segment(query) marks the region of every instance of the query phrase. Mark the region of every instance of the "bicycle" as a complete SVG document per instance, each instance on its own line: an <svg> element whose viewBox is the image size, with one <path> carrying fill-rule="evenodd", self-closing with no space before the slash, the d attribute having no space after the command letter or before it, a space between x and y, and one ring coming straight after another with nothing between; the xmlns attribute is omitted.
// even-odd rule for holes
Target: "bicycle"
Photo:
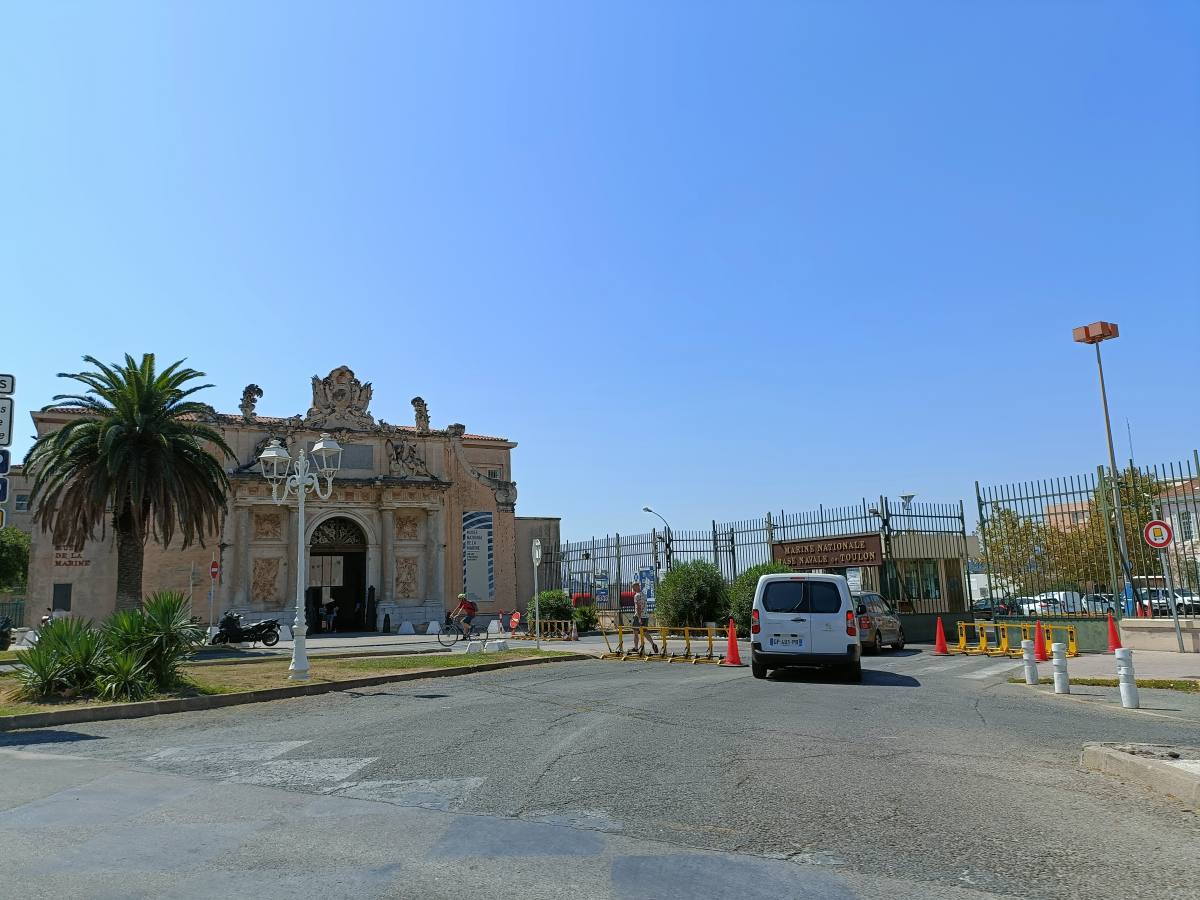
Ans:
<svg viewBox="0 0 1200 900"><path fill-rule="evenodd" d="M473 622L469 628L447 616L442 628L438 633L438 642L445 647L452 647L460 640L478 640L486 647L489 636L485 627L478 623Z"/></svg>

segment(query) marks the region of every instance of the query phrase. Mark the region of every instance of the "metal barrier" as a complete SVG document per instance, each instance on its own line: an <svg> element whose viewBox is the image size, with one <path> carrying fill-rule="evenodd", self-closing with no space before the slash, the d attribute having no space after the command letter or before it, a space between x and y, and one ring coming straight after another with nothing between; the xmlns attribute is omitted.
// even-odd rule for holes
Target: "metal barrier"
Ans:
<svg viewBox="0 0 1200 900"><path fill-rule="evenodd" d="M542 640L556 640L569 641L577 639L573 620L552 620L542 619L538 626L519 634L512 634L508 636L516 640L537 640L539 631ZM531 619L527 619L528 626L534 626L535 622Z"/></svg>
<svg viewBox="0 0 1200 900"><path fill-rule="evenodd" d="M1079 655L1077 633L1075 625L1051 624L1044 624L1043 628L1046 653L1052 656L1051 649L1054 642L1066 643L1066 657L1075 657ZM1064 635L1066 639L1062 640Z"/></svg>
<svg viewBox="0 0 1200 900"><path fill-rule="evenodd" d="M619 625L615 629L616 645L615 649L609 639L610 633L600 628L606 644L607 652L601 655L601 659L703 663L721 663L725 657L715 652L718 630L714 627L641 627L634 629L626 629ZM634 638L634 646L641 649L637 652L625 649L625 632ZM647 641L653 643L656 637L659 644L659 653L646 653ZM671 649L671 641L683 640L681 651Z"/></svg>

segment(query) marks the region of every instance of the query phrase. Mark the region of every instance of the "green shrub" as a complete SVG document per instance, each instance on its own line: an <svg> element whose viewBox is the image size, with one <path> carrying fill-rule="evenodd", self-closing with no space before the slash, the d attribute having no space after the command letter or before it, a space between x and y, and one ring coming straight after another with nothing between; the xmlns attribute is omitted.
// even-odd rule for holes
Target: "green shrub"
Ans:
<svg viewBox="0 0 1200 900"><path fill-rule="evenodd" d="M117 701L136 701L145 698L152 690L154 685L146 663L138 650L118 650L109 653L103 660L93 688L102 699Z"/></svg>
<svg viewBox="0 0 1200 900"><path fill-rule="evenodd" d="M16 667L16 674L22 686L21 694L28 699L44 698L60 693L68 688L66 665L55 647L42 645L40 641L29 649L18 652L18 661Z"/></svg>
<svg viewBox="0 0 1200 900"><path fill-rule="evenodd" d="M771 562L754 566L744 572L735 579L730 589L730 614L734 618L738 634L744 637L749 635L751 613L754 596L759 578L763 575L787 573L793 571L781 563Z"/></svg>
<svg viewBox="0 0 1200 900"><path fill-rule="evenodd" d="M566 592L559 590L547 590L539 593L537 598L541 620L571 620L573 616L573 608L571 599ZM528 621L532 623L535 617L535 601L531 599L527 608Z"/></svg>
<svg viewBox="0 0 1200 900"><path fill-rule="evenodd" d="M187 598L180 592L161 591L146 599L142 608L143 621L142 642L140 649L154 684L160 690L164 691L175 687L179 680L179 668L183 661L204 642L204 629L190 621Z"/></svg>
<svg viewBox="0 0 1200 900"><path fill-rule="evenodd" d="M573 614L577 630L581 633L589 631L593 631L599 626L599 618L594 606L590 604L586 604L575 608Z"/></svg>
<svg viewBox="0 0 1200 900"><path fill-rule="evenodd" d="M55 656L61 667L62 691L85 692L91 688L103 657L104 650L100 633L85 619L66 617L53 620L40 630L37 647Z"/></svg>
<svg viewBox="0 0 1200 900"><path fill-rule="evenodd" d="M675 565L666 573L656 593L655 614L660 624L667 626L701 626L706 621L714 621L720 624L727 614L729 607L729 595L727 586L718 568L710 562L695 560L690 562Z"/></svg>

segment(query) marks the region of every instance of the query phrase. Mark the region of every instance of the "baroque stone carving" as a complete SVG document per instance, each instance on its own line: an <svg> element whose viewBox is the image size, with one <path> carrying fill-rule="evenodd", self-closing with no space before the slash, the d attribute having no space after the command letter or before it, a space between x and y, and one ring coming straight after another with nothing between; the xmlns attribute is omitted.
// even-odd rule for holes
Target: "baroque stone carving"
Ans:
<svg viewBox="0 0 1200 900"><path fill-rule="evenodd" d="M254 515L254 539L261 540L280 539L282 534L282 515L278 512L262 512Z"/></svg>
<svg viewBox="0 0 1200 900"><path fill-rule="evenodd" d="M373 427L376 421L368 411L373 391L372 384L360 382L348 367L342 366L335 369L324 379L314 375L312 379L313 398L311 407L304 421L305 425L315 428L331 428L338 427L363 429Z"/></svg>
<svg viewBox="0 0 1200 900"><path fill-rule="evenodd" d="M365 546L367 542L362 530L355 522L343 517L334 517L323 522L314 530L311 545L340 546Z"/></svg>
<svg viewBox="0 0 1200 900"><path fill-rule="evenodd" d="M239 406L243 420L248 423L253 421L256 416L256 403L263 395L263 390L257 384L249 384L243 390L241 402Z"/></svg>
<svg viewBox="0 0 1200 900"><path fill-rule="evenodd" d="M390 474L401 478L420 477L434 477L429 470L416 445L402 440L395 441L388 439L386 443L386 450Z"/></svg>
<svg viewBox="0 0 1200 900"><path fill-rule="evenodd" d="M395 539L406 541L415 541L419 539L419 530L420 522L416 515L399 511L394 511L394 523Z"/></svg>
<svg viewBox="0 0 1200 900"><path fill-rule="evenodd" d="M430 434L430 419L426 402L419 396L413 398L411 402L415 413L415 426L418 435Z"/></svg>
<svg viewBox="0 0 1200 900"><path fill-rule="evenodd" d="M417 594L417 560L413 558L399 558L396 562L396 597L401 598L415 598Z"/></svg>
<svg viewBox="0 0 1200 900"><path fill-rule="evenodd" d="M251 599L256 602L274 601L278 597L277 584L280 568L280 558L255 558L253 562L251 590Z"/></svg>

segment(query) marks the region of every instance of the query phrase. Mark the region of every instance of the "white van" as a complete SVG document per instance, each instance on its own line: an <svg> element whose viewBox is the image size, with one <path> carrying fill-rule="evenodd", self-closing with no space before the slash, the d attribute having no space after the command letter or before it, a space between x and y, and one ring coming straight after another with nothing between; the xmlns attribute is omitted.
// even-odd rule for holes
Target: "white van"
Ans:
<svg viewBox="0 0 1200 900"><path fill-rule="evenodd" d="M765 678L770 669L794 666L839 668L849 681L861 682L861 650L855 610L846 579L837 575L796 573L764 575L758 581L753 603L751 626L751 667L754 678Z"/></svg>

